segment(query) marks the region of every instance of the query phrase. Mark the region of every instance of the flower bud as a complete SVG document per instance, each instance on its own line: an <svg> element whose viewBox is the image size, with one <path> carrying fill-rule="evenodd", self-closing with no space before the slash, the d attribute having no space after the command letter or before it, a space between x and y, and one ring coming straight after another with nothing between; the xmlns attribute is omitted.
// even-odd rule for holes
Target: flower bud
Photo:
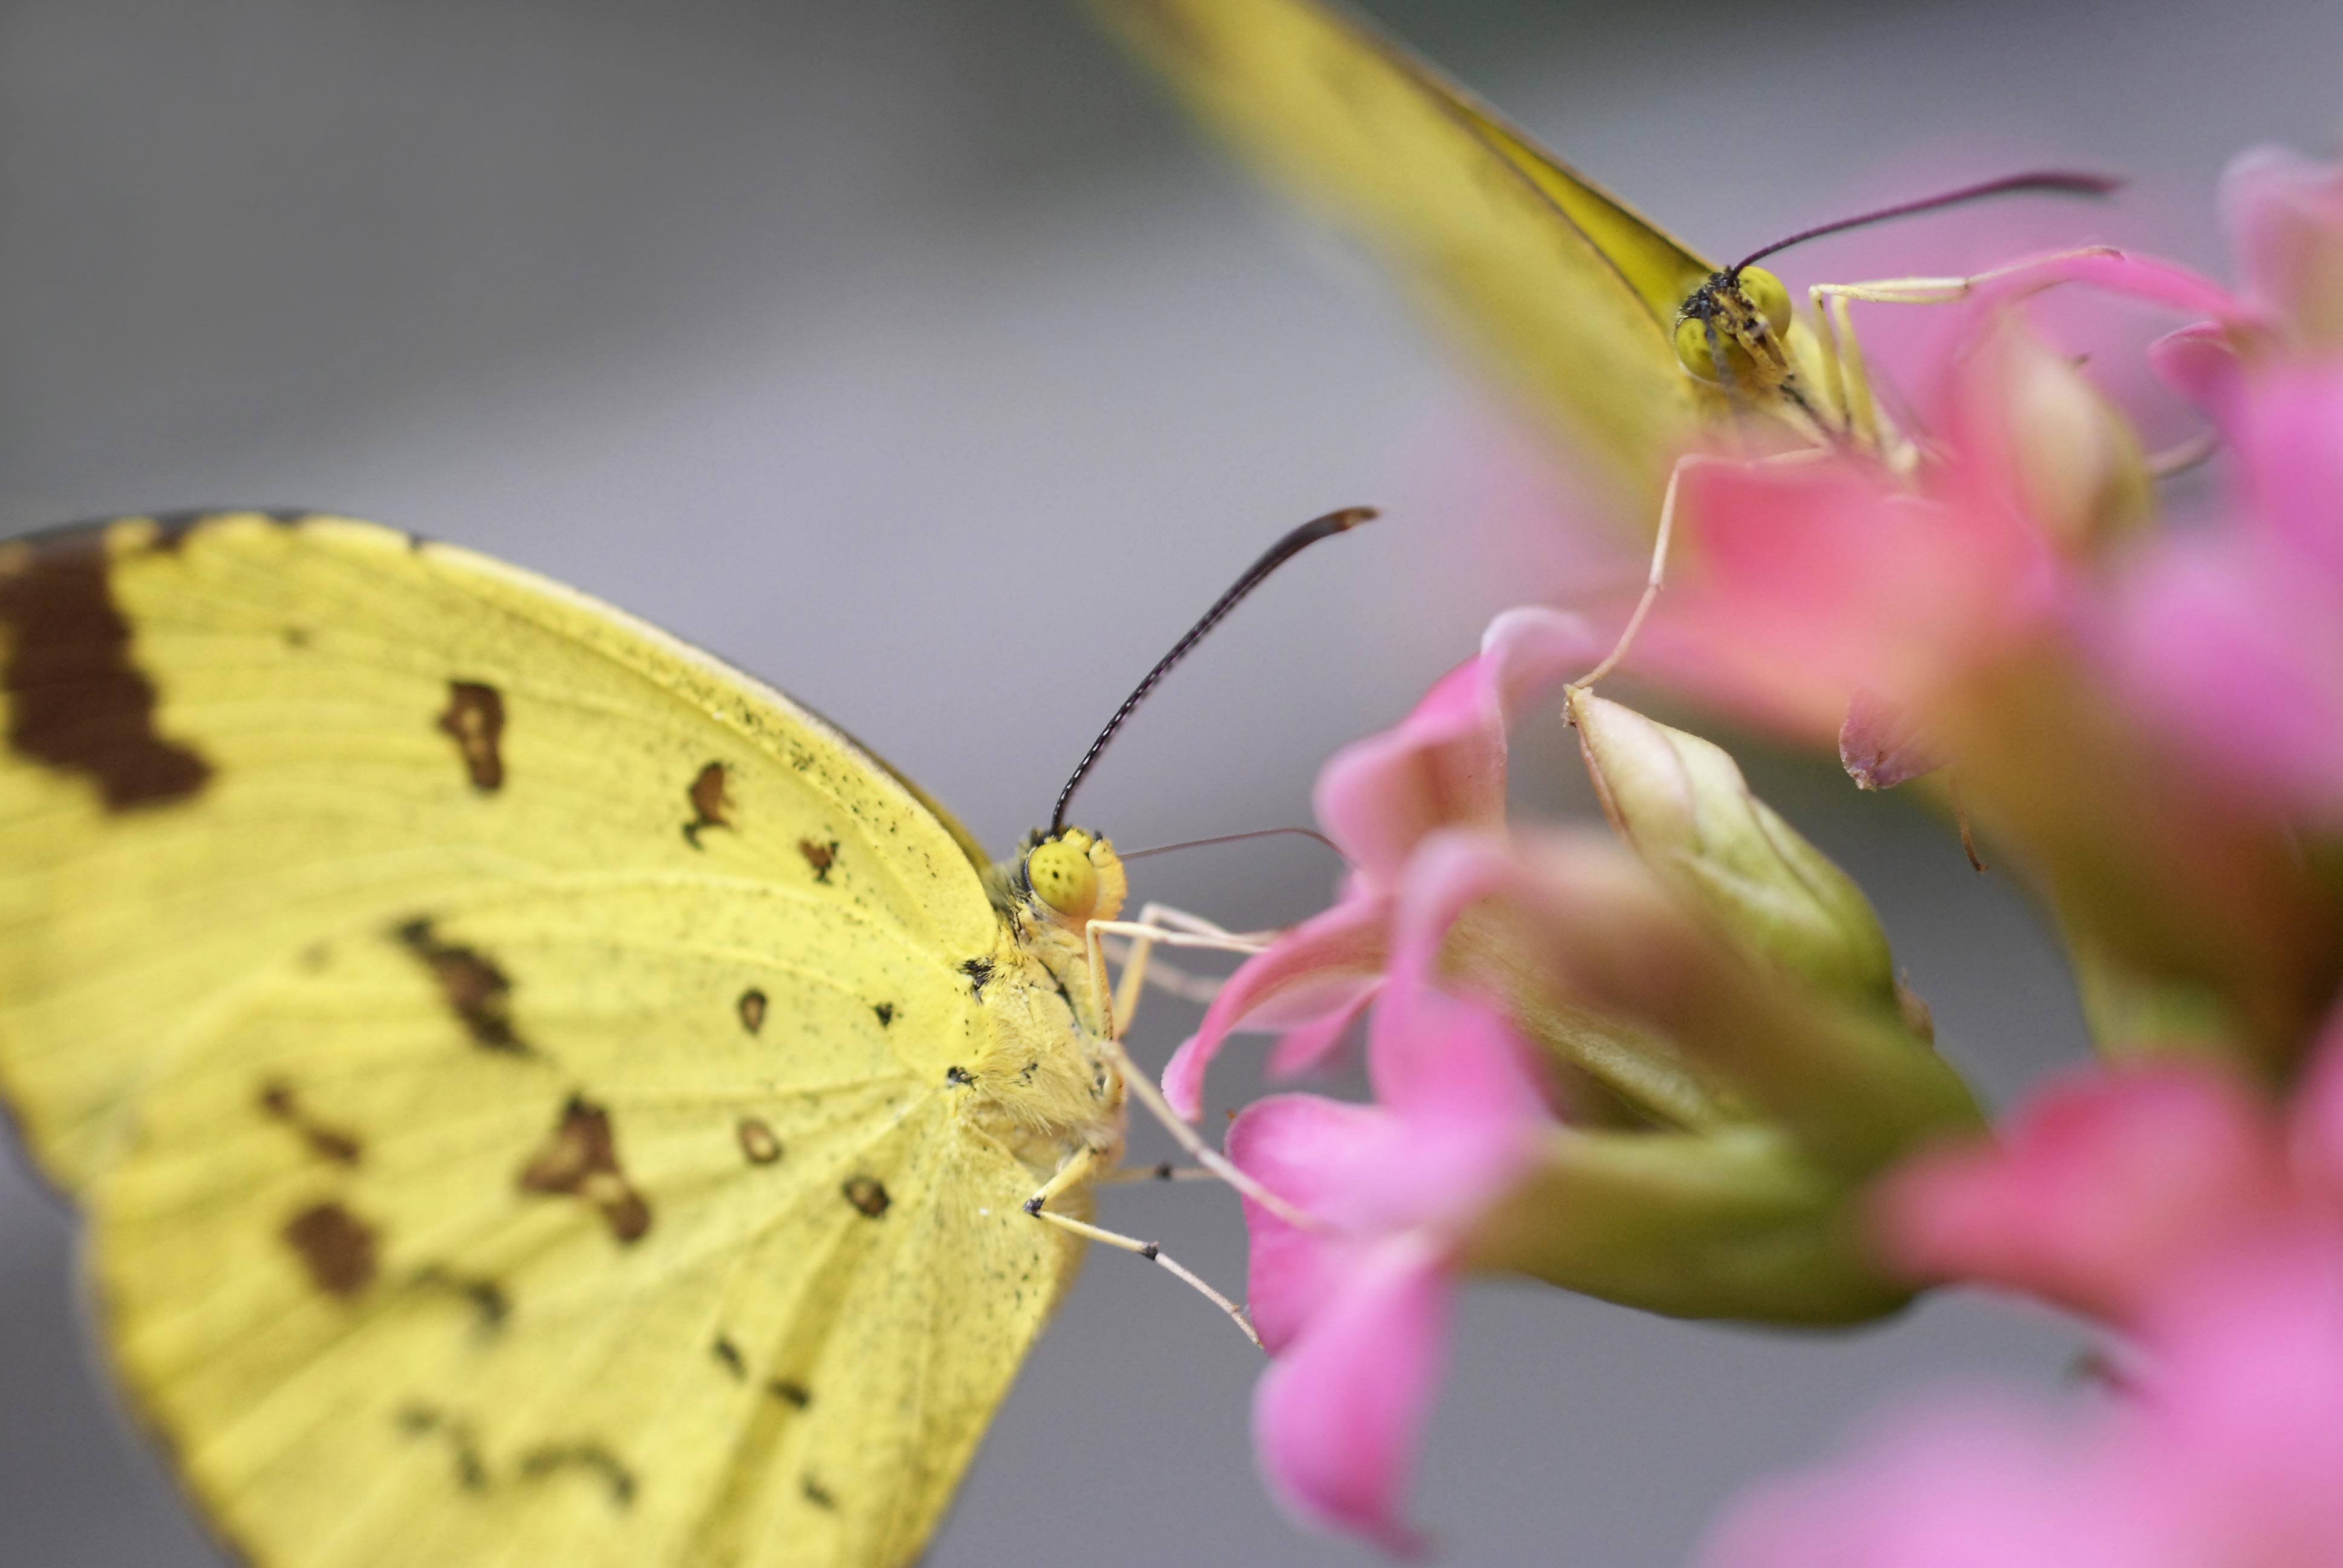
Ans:
<svg viewBox="0 0 2343 1568"><path fill-rule="evenodd" d="M1898 1004L1890 949L1875 915L1860 889L1751 792L1736 764L1721 748L1581 689L1573 690L1567 705L1594 781L1613 826L1654 872L1749 956L1796 974L1832 995L1895 1010Z"/></svg>
<svg viewBox="0 0 2343 1568"><path fill-rule="evenodd" d="M1914 1289L1880 1258L1865 1224L1871 1190L1867 1180L1820 1172L1792 1143L1763 1127L1696 1133L1551 1130L1511 1188L1474 1219L1460 1259L1469 1270L1524 1275L1622 1304L1672 1316L1814 1326L1856 1323L1889 1313L1908 1302Z"/></svg>
<svg viewBox="0 0 2343 1568"><path fill-rule="evenodd" d="M1998 456L2012 498L2057 548L2071 555L2087 555L2146 521L2153 508L2153 483L2132 426L2074 364L2009 318L1983 342L1965 383L1981 456Z"/></svg>

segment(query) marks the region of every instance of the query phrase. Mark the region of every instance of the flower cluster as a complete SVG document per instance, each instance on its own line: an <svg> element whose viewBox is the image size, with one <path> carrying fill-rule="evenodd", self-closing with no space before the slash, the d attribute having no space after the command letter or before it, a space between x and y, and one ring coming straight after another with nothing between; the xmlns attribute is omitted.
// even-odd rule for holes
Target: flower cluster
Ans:
<svg viewBox="0 0 2343 1568"><path fill-rule="evenodd" d="M2005 269L1970 290L1925 431L1891 454L1837 442L1796 462L1705 459L1682 470L1683 557L1632 668L1691 697L1837 751L1856 787L1931 790L2053 917L2105 1064L1986 1138L1984 1114L1942 1058L1862 890L1756 798L1725 751L1575 685L1608 642L1559 610L1513 610L1398 726L1339 753L1320 778L1318 816L1353 869L1338 902L1239 970L1165 1073L1166 1094L1192 1115L1207 1066L1236 1030L1272 1031L1279 1073L1323 1061L1364 1012L1372 1105L1288 1093L1252 1105L1230 1128L1230 1157L1308 1221L1251 1204L1252 1312L1274 1361L1258 1392L1255 1434L1272 1489L1305 1520L1412 1551L1404 1489L1456 1278L1482 1271L1525 1275L1663 1313L1815 1326L1865 1321L1932 1285L1966 1282L2024 1292L2105 1325L2115 1374L2087 1418L1981 1405L1926 1414L1845 1468L1756 1497L1712 1543L1717 1565L1974 1563L2196 1565L2343 1562L2343 1026L2328 1024L2343 975L2343 175L2260 153L2229 176L2239 292L2148 258L2090 250ZM2220 452L2218 497L2177 523L2157 517L2161 475L2123 411L2043 335L2028 301L2053 285L2129 300L2174 318L2149 360L2201 413ZM1578 733L1609 834L1510 820L1504 807L1507 720L1557 697Z"/></svg>

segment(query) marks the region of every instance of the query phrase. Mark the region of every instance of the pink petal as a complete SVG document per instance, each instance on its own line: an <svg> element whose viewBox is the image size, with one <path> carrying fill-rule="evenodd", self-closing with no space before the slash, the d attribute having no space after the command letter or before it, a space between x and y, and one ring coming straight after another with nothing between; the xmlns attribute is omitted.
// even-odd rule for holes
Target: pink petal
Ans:
<svg viewBox="0 0 2343 1568"><path fill-rule="evenodd" d="M2233 247L2255 298L2315 347L2331 348L2343 342L2343 175L2333 166L2317 164L2281 148L2261 146L2238 156L2223 176L2222 196Z"/></svg>
<svg viewBox="0 0 2343 1568"><path fill-rule="evenodd" d="M2041 1094L2016 1117L2000 1145L1925 1155L1892 1181L1884 1196L1882 1238L1893 1257L1919 1278L1967 1280L2022 1290L2087 1313L2127 1322L2217 1242L2288 1218L2293 1210L2276 1135L2267 1111L2242 1089L2207 1069L2171 1064L2091 1073Z"/></svg>
<svg viewBox="0 0 2343 1568"><path fill-rule="evenodd" d="M2207 1547L2197 1562L2335 1563L2343 1543L2343 1492L2333 1482L2343 1470L2343 1253L2322 1225L2237 1248L2191 1281L2146 1327L2152 1352L2137 1443L2151 1452L2158 1483Z"/></svg>
<svg viewBox="0 0 2343 1568"><path fill-rule="evenodd" d="M1449 1313L1446 1271L1430 1250L1396 1242L1365 1259L1335 1296L1264 1374L1256 1391L1253 1433L1265 1477L1274 1495L1307 1524L1365 1538L1395 1555L1421 1556L1427 1543L1405 1522L1403 1508L1425 1418L1440 1374Z"/></svg>
<svg viewBox="0 0 2343 1568"><path fill-rule="evenodd" d="M2232 433L2243 461L2244 477L2260 521L2271 538L2300 564L2317 569L2323 588L2343 601L2343 365L2322 364L2276 367L2255 378L2242 421ZM2331 608L2343 614L2342 601Z"/></svg>
<svg viewBox="0 0 2343 1568"><path fill-rule="evenodd" d="M1504 794L1504 745L1488 690L1490 673L1483 658L1474 658L1442 677L1401 725L1344 746L1322 767L1313 796L1316 816L1369 887L1383 887L1422 837L1439 826L1458 822L1488 822L1501 819Z"/></svg>
<svg viewBox="0 0 2343 1568"><path fill-rule="evenodd" d="M2254 549L2234 538L2218 540L2174 540L2143 564L2117 598L2110 649L2141 713L2162 718L2197 763L2241 786L2273 797L2279 804L2329 818L2343 814L2343 603L2310 573L2293 569L2270 548Z"/></svg>
<svg viewBox="0 0 2343 1568"><path fill-rule="evenodd" d="M1381 986L1372 982L1362 988L1352 1005L1286 1031L1271 1051L1266 1065L1267 1074L1274 1080L1287 1080L1321 1070L1331 1060L1351 1027L1374 999Z"/></svg>
<svg viewBox="0 0 2343 1568"><path fill-rule="evenodd" d="M1378 1100L1413 1123L1463 1125L1476 1138L1495 1141L1516 1127L1548 1121L1544 1091L1530 1065L1529 1049L1492 1007L1444 994L1433 985L1421 969L1396 970L1383 990L1370 1033L1370 1071Z"/></svg>
<svg viewBox="0 0 2343 1568"><path fill-rule="evenodd" d="M1602 652L1593 633L1577 617L1534 607L1504 613L1485 632L1482 653L1442 678L1398 726L1342 748L1322 769L1314 797L1317 816L1371 890L1384 888L1425 833L1443 826L1502 821L1505 785L1505 721L1512 709L1571 670L1591 665Z"/></svg>
<svg viewBox="0 0 2343 1568"><path fill-rule="evenodd" d="M2242 367L2234 337L2218 324L2195 324L2165 336L2150 345L2147 353L2151 367L2172 387L2219 423L2227 425L2242 387Z"/></svg>
<svg viewBox="0 0 2343 1568"><path fill-rule="evenodd" d="M1525 704L1576 670L1584 670L1607 651L1607 646L1580 617L1542 606L1527 606L1501 612L1483 631L1481 657L1490 665L1490 684L1497 700L1500 719L1510 721Z"/></svg>
<svg viewBox="0 0 2343 1568"><path fill-rule="evenodd" d="M1381 979L1384 962L1387 906L1382 898L1354 895L1286 932L1269 950L1247 960L1227 980L1206 1012L1198 1031L1176 1050L1161 1077L1163 1091L1177 1113L1192 1120L1201 1113L1204 1075L1230 1032L1241 1028L1285 1030L1353 1010Z"/></svg>
<svg viewBox="0 0 2343 1568"><path fill-rule="evenodd" d="M2334 1210L2343 1212L2343 1013L2331 1016L2314 1050L2293 1106L2291 1133L2292 1151L2302 1182Z"/></svg>
<svg viewBox="0 0 2343 1568"><path fill-rule="evenodd" d="M1300 1230L1249 1199L1243 1205L1250 1241L1248 1311L1271 1352L1279 1353L1316 1313L1339 1281L1342 1259L1358 1249L1361 1232L1373 1235L1372 1217L1357 1213L1357 1182L1393 1152L1398 1141L1393 1117L1379 1108L1345 1103L1311 1095L1288 1094L1267 1097L1246 1107L1231 1124L1225 1143L1232 1161L1267 1189L1325 1222L1319 1230Z"/></svg>
<svg viewBox="0 0 2343 1568"><path fill-rule="evenodd" d="M1695 653L1770 696L1769 709L1818 738L1837 734L1854 689L1866 687L1893 703L1912 701L1963 659L2020 629L2037 596L2034 582L2047 548L1994 507L1915 500L1851 465L1826 463L1790 468L1711 465L1687 476L1684 501L1696 558L1678 593L1662 598L1662 616L1685 650L1673 659L1694 683L1722 684L1691 668Z"/></svg>
<svg viewBox="0 0 2343 1568"><path fill-rule="evenodd" d="M1768 1483L1734 1504L1698 1557L1703 1568L2095 1568L2109 1559L2090 1548L2067 1448L2057 1424L2029 1407L1974 1401L1910 1414L1862 1444L1860 1456L1815 1473Z"/></svg>
<svg viewBox="0 0 2343 1568"><path fill-rule="evenodd" d="M2016 299L2060 284L2073 282L2188 317L2242 320L2249 314L2244 303L2214 282L2180 266L2152 257L2097 247L2089 250L2047 256L2016 265L1977 289L1971 297L1981 306Z"/></svg>
<svg viewBox="0 0 2343 1568"><path fill-rule="evenodd" d="M1904 709L1860 688L1852 695L1837 743L1843 768L1860 789L1887 790L1941 768L1944 757Z"/></svg>

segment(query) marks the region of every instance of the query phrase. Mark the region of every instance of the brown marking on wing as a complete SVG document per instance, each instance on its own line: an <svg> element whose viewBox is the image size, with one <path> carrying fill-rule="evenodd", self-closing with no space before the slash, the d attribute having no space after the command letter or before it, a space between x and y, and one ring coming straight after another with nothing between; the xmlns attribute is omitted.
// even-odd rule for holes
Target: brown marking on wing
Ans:
<svg viewBox="0 0 2343 1568"><path fill-rule="evenodd" d="M716 1359L734 1379L745 1381L747 1371L745 1360L739 1349L728 1338L719 1335L713 1342L712 1351Z"/></svg>
<svg viewBox="0 0 2343 1568"><path fill-rule="evenodd" d="M731 824L726 813L730 804L727 794L728 769L719 761L709 761L699 770L688 789L687 797L694 814L693 819L683 826L683 838L696 849L705 849L699 836L704 829L719 827L729 828Z"/></svg>
<svg viewBox="0 0 2343 1568"><path fill-rule="evenodd" d="M477 1327L485 1334L500 1329L510 1313L510 1302L503 1288L491 1279L460 1274L439 1264L430 1264L417 1271L409 1282L417 1289L444 1292L468 1302L478 1314Z"/></svg>
<svg viewBox="0 0 2343 1568"><path fill-rule="evenodd" d="M524 1479L540 1479L568 1469L584 1470L599 1475L608 1486L613 1505L623 1510L631 1504L638 1486L632 1473L602 1444L591 1441L545 1445L521 1456L518 1472Z"/></svg>
<svg viewBox="0 0 2343 1568"><path fill-rule="evenodd" d="M651 1226L652 1215L646 1199L628 1182L618 1160L610 1118L605 1109L572 1094L548 1142L531 1158L517 1178L523 1192L574 1196L598 1208L615 1240L626 1245L639 1241Z"/></svg>
<svg viewBox="0 0 2343 1568"><path fill-rule="evenodd" d="M744 1027L753 1035L759 1033L768 1011L768 999L761 990L752 988L742 991L736 1004L739 1016Z"/></svg>
<svg viewBox="0 0 2343 1568"><path fill-rule="evenodd" d="M801 1382L789 1379L776 1378L768 1382L765 1388L769 1394L800 1412L809 1406L812 1398L810 1391Z"/></svg>
<svg viewBox="0 0 2343 1568"><path fill-rule="evenodd" d="M109 813L163 805L199 793L211 776L212 767L197 751L163 738L156 731L156 689L131 659L131 628L111 598L107 559L98 538L84 536L40 547L19 546L0 556L0 623L7 631L5 667L0 667L0 688L8 697L7 746L16 753L56 770L86 778L96 785Z"/></svg>
<svg viewBox="0 0 2343 1568"><path fill-rule="evenodd" d="M257 1101L264 1114L289 1127L300 1135L311 1151L319 1158L347 1166L357 1166L362 1156L362 1144L356 1136L312 1119L302 1108L290 1083L274 1079L263 1086Z"/></svg>
<svg viewBox="0 0 2343 1568"><path fill-rule="evenodd" d="M450 1450L458 1485L467 1492L485 1492L488 1483L488 1472L478 1449L476 1432L471 1422L434 1407L417 1404L404 1407L394 1419L400 1432L417 1439L437 1433L443 1437Z"/></svg>
<svg viewBox="0 0 2343 1568"><path fill-rule="evenodd" d="M896 1007L890 1002L880 1002L873 1005L873 1011L883 1028L890 1026L896 1013Z"/></svg>
<svg viewBox="0 0 2343 1568"><path fill-rule="evenodd" d="M374 1281L377 1271L377 1237L376 1231L336 1201L326 1201L303 1210L287 1221L280 1234L305 1265L314 1284L319 1291L347 1300L359 1294Z"/></svg>
<svg viewBox="0 0 2343 1568"><path fill-rule="evenodd" d="M449 1006L466 1028L474 1043L487 1050L529 1055L530 1048L515 1031L510 1012L511 982L495 962L472 947L439 940L429 918L417 918L397 927L395 937L433 973Z"/></svg>
<svg viewBox="0 0 2343 1568"><path fill-rule="evenodd" d="M886 1212L891 1201L882 1182L868 1175L856 1175L842 1184L841 1191L849 1202L867 1217L877 1219Z"/></svg>
<svg viewBox="0 0 2343 1568"><path fill-rule="evenodd" d="M753 1164L771 1164L782 1157L783 1146L769 1124L759 1119L743 1116L739 1121L737 1131L739 1144L746 1158Z"/></svg>
<svg viewBox="0 0 2343 1568"><path fill-rule="evenodd" d="M801 1479L801 1492L806 1500L816 1507L828 1511L835 1511L838 1505L834 1497L820 1482L809 1473Z"/></svg>
<svg viewBox="0 0 2343 1568"><path fill-rule="evenodd" d="M505 710L499 689L483 682L450 679L448 705L437 719L437 727L455 741L473 788L483 794L500 789L506 774L499 747L505 722Z"/></svg>
<svg viewBox="0 0 2343 1568"><path fill-rule="evenodd" d="M817 882L828 884L829 874L836 862L839 841L834 839L824 842L801 838L797 844L798 850L812 869Z"/></svg>

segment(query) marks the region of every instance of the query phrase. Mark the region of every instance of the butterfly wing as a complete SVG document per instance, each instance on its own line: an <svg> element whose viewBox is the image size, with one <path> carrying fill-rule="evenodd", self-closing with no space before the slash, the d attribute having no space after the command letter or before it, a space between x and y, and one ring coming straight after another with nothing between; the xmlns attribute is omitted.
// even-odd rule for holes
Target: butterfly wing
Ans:
<svg viewBox="0 0 2343 1568"><path fill-rule="evenodd" d="M1198 114L1284 180L1322 203L1395 260L1413 286L1577 448L1604 458L1635 494L1651 489L1697 420L1720 407L1715 394L1680 371L1670 338L1678 307L1715 268L1545 152L1485 106L1373 29L1308 0L1092 0L1097 8L1173 82Z"/></svg>
<svg viewBox="0 0 2343 1568"><path fill-rule="evenodd" d="M982 1050L989 1024L963 970L1005 940L959 835L845 739L775 693L594 602L473 555L345 520L237 516L170 528L142 521L0 548L9 751L0 768L0 1079L36 1158L93 1215L96 1276L118 1372L221 1534L258 1563L497 1563L894 1564L915 1557L1078 1252L1017 1210L1035 1175L970 1121L947 1069Z"/></svg>

